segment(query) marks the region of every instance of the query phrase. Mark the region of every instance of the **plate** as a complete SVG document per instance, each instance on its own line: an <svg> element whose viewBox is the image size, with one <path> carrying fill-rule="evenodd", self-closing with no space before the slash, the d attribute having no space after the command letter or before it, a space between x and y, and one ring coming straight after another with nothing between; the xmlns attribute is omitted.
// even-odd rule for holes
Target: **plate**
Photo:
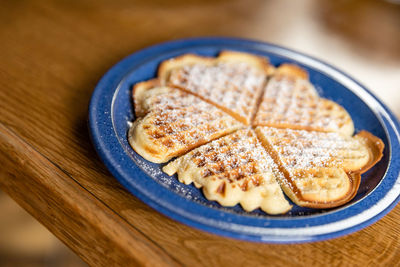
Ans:
<svg viewBox="0 0 400 267"><path fill-rule="evenodd" d="M197 38L168 42L153 46L132 54L112 67L99 82L92 96L89 109L89 125L92 141L101 159L116 179L129 191L149 206L173 219L193 227L223 236L252 241L275 243L295 243L322 240L340 236L359 230L375 222L391 210L400 199L400 146L399 123L391 111L375 96L358 82L339 70L317 59L276 45L243 39L221 38ZM344 206L333 209L319 210L299 207L295 205L290 213L282 215L268 215L259 210L247 213L239 206L228 208L206 199L201 192L192 185L185 185L178 182L176 176L170 177L161 171L162 165L146 161L131 148L127 140L127 134L131 121L135 120L131 96L132 84L155 77L158 65L164 60L187 53L194 53L205 56L216 56L220 50L237 50L268 57L272 64L276 66L284 62L295 63L306 69L309 73L311 82L315 85L321 96L337 102L346 108L352 117L357 131L365 129L382 139L385 144L383 159L369 171L363 175L359 190L355 198Z"/></svg>

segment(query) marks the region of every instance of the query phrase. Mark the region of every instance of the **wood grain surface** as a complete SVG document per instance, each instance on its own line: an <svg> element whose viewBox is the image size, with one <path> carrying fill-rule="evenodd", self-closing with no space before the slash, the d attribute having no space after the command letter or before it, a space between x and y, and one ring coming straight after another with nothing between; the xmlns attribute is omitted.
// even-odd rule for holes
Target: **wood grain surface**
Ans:
<svg viewBox="0 0 400 267"><path fill-rule="evenodd" d="M400 252L400 206L375 224L359 232L332 240L306 244L286 245L258 244L219 237L185 226L154 211L126 191L108 172L98 158L90 142L86 124L89 100L97 81L117 61L139 49L162 41L193 36L230 36L254 38L287 46L326 60L355 76L386 101L396 113L400 115L400 37L399 6L381 1L338 1L274 1L94 1L1 1L0 6L0 161L0 187L87 262L95 266L131 265L172 266L176 265L197 266L259 266L372 265L399 266ZM368 34L364 28L377 24L385 30Z"/></svg>

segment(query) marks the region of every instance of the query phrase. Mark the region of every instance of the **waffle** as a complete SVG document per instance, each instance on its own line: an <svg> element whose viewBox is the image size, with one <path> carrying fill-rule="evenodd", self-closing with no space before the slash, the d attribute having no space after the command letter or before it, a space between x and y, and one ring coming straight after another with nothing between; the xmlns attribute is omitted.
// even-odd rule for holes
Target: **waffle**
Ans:
<svg viewBox="0 0 400 267"><path fill-rule="evenodd" d="M277 69L274 75L267 84L262 100L253 124L261 126L269 126L281 128L299 129L332 132L339 132L349 136L353 134L354 128L352 120L350 116L343 107L332 101L319 97L314 87L308 80L308 76L306 72L297 66L288 64L284 64Z"/></svg>
<svg viewBox="0 0 400 267"><path fill-rule="evenodd" d="M298 205L316 208L328 208L337 206L347 202L354 197L359 187L361 174L366 171L382 157L383 145L381 140L367 132L363 131L353 137L348 136L338 133L331 133L286 129L280 129L269 127L257 127L255 131L265 147L279 166L279 168L284 174L279 181L286 194Z"/></svg>
<svg viewBox="0 0 400 267"><path fill-rule="evenodd" d="M303 68L290 64L283 64L276 69L269 65L267 59L240 52L222 51L216 59L189 54L161 62L157 78L134 86L133 95L136 119L129 131L129 142L135 151L151 162L162 163L177 157L164 166L163 171L170 175L177 174L179 181L186 184L192 183L203 191L207 199L216 201L225 207L240 204L246 212L259 208L270 214L286 213L291 207L285 198L283 192L298 205L313 208L329 208L339 206L351 200L357 192L362 174L375 164L382 156L384 145L380 139L365 131L353 136L354 128L352 119L343 107L332 101L320 97L314 87L308 80L308 74Z"/></svg>
<svg viewBox="0 0 400 267"><path fill-rule="evenodd" d="M244 210L251 211L259 207L266 212L270 214L286 213L291 207L285 198L277 181L282 175L277 166L258 140L253 130L249 129L241 129L236 132L199 147L169 163L162 169L169 175L178 174L179 181L186 184L194 183L197 188L203 188L204 195L210 200L214 200L224 206L233 206L240 203Z"/></svg>
<svg viewBox="0 0 400 267"><path fill-rule="evenodd" d="M152 80L137 84L134 89L134 101L136 117L138 118L133 124L129 131L129 141L134 150L147 160L158 163L166 162L172 158L180 155L194 148L221 136L229 133L243 126L242 124L224 112L194 96L177 89L161 86L157 80Z"/></svg>
<svg viewBox="0 0 400 267"><path fill-rule="evenodd" d="M160 66L158 74L161 80L165 83L191 93L209 102L225 111L240 121L248 125L255 113L259 96L261 95L267 76L273 69L264 58L245 53L229 51L224 51L216 58L210 58L191 55L185 55L163 62Z"/></svg>

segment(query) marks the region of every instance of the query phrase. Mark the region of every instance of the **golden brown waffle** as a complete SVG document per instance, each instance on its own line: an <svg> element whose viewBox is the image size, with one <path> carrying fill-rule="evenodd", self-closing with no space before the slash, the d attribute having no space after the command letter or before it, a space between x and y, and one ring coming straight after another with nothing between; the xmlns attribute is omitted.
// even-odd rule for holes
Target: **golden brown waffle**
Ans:
<svg viewBox="0 0 400 267"><path fill-rule="evenodd" d="M364 131L353 137L346 136L339 133L326 133L322 132L274 128L270 127L257 127L256 132L263 144L279 166L284 175L279 181L286 194L298 205L317 208L335 207L347 202L354 197L358 189L360 181L360 174L364 172L377 162L382 157L383 145L381 140Z"/></svg>
<svg viewBox="0 0 400 267"><path fill-rule="evenodd" d="M133 124L129 132L129 141L132 147L142 156L146 159L157 163L166 162L172 158L180 155L194 148L235 130L243 125L224 112L194 96L177 89L166 87L154 87L159 83L155 79L151 81L140 83L135 86L134 93L134 99L136 114L138 118Z"/></svg>
<svg viewBox="0 0 400 267"><path fill-rule="evenodd" d="M233 206L240 203L245 210L250 211L259 208L270 214L284 213L291 208L283 196L281 188L297 205L316 208L329 208L344 204L353 198L359 186L361 175L381 158L384 145L380 139L363 130L352 138L354 129L353 122L346 110L336 103L320 97L308 80L308 74L300 67L290 64L283 64L275 71L264 58L240 52L224 51L215 59L188 54L165 61L160 65L157 79L137 84L134 88L134 103L137 120L133 124L129 132L130 145L143 157L153 162L166 162L174 157L179 157L162 168L169 176L177 172L179 181L189 185L192 181L197 188L202 187L205 195L209 200L214 200L225 206ZM271 77L265 87L267 76ZM256 129L245 128L244 124Z"/></svg>
<svg viewBox="0 0 400 267"><path fill-rule="evenodd" d="M321 131L340 132L346 135L352 135L354 131L354 126L351 118L344 108L332 101L325 99L319 97L315 89L311 83L307 81L307 74L296 65L285 64L278 68L276 72L269 81L267 85L259 108L253 124L263 126L269 126L281 128L301 129Z"/></svg>
<svg viewBox="0 0 400 267"><path fill-rule="evenodd" d="M178 158L167 165L162 169L169 175L178 174L179 181L186 184L194 183L197 188L202 187L205 195L209 200L214 200L225 206L233 206L239 203L247 211L251 211L259 207L266 212L272 214L286 213L291 207L284 197L277 181L282 175L277 166L258 140L252 129L243 129L236 132L211 142L195 149L185 155Z"/></svg>
<svg viewBox="0 0 400 267"><path fill-rule="evenodd" d="M159 77L171 86L177 87L193 94L219 107L245 124L250 124L251 119L256 110L258 99L261 94L266 81L267 74L273 69L264 58L244 53L229 51L225 51L215 58L209 58L192 55L185 55L162 63L159 69Z"/></svg>

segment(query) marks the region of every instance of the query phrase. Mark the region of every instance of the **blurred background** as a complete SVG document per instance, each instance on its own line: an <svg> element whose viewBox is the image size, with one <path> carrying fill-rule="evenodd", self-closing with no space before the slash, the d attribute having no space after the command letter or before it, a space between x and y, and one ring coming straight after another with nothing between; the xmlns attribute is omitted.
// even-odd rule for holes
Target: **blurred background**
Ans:
<svg viewBox="0 0 400 267"><path fill-rule="evenodd" d="M70 267L88 266L84 262L52 234L48 230L32 217L15 202L3 192L0 190L0 210L1 214L0 221L0 267L26 266L30 266L34 267L39 266Z"/></svg>
<svg viewBox="0 0 400 267"><path fill-rule="evenodd" d="M0 1L0 12L8 23L6 28L7 34L24 34L29 42L35 42L35 38L39 38L35 32L27 32L19 26L20 19L31 19L38 31L46 31L56 36L51 27L52 23L67 23L76 18L82 19L82 27L77 30L77 36L70 36L71 43L48 49L87 49L87 57L98 57L99 64L106 70L123 57L141 48L163 41L187 37L204 36L230 36L256 39L281 45L319 58L341 69L360 81L381 98L399 116L400 114L400 1L366 0L279 0L269 1L223 0L123 1L88 0L80 1L29 1ZM0 192L0 266L86 266L83 262L4 193ZM90 45L85 41L84 35L98 36L104 51L102 56L91 54ZM55 58L48 71L66 71L77 66L58 66ZM92 30L100 28L92 26L101 24L101 32ZM93 82L99 78L97 72L92 78ZM112 34L118 29L119 38ZM5 56L13 54L0 51Z"/></svg>

